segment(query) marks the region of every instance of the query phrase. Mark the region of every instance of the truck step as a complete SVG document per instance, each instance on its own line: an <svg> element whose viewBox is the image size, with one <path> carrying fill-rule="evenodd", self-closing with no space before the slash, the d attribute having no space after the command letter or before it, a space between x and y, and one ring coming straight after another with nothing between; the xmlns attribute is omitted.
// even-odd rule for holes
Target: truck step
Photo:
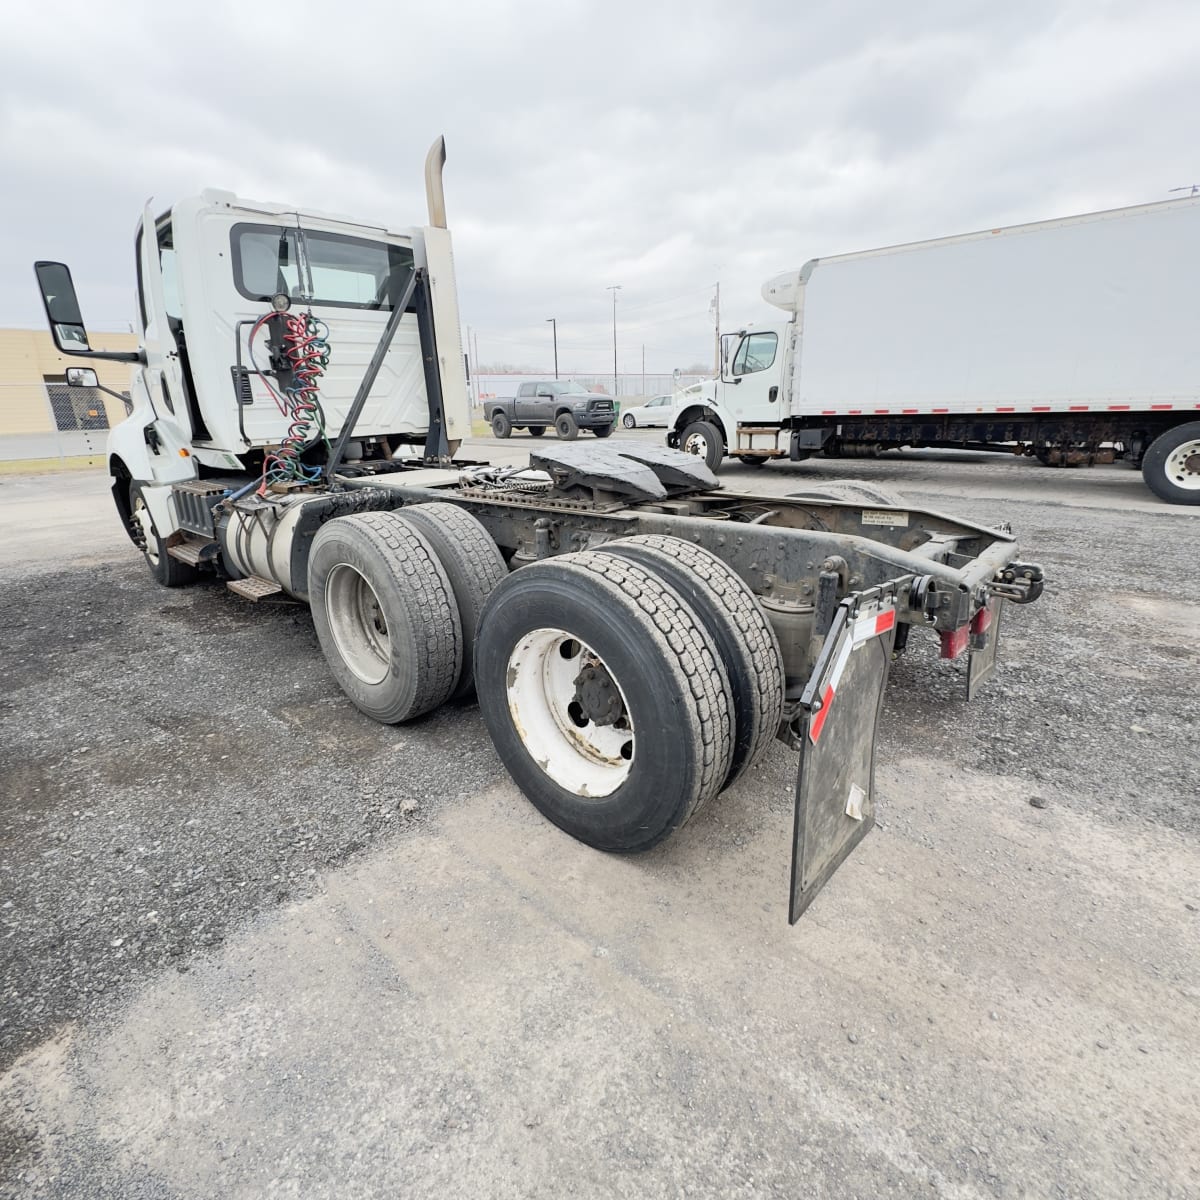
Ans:
<svg viewBox="0 0 1200 1200"><path fill-rule="evenodd" d="M227 581L227 586L230 590L248 600L256 602L268 596L281 593L283 589L277 582L256 576L251 576L241 579Z"/></svg>
<svg viewBox="0 0 1200 1200"><path fill-rule="evenodd" d="M207 542L187 541L166 547L168 555L178 560L194 567L200 566L205 560L205 551L215 547L215 543Z"/></svg>

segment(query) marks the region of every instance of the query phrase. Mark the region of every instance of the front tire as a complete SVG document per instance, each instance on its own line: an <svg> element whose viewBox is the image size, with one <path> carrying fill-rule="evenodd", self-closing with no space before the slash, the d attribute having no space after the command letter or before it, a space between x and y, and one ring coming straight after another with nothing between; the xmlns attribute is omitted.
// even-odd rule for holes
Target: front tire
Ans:
<svg viewBox="0 0 1200 1200"><path fill-rule="evenodd" d="M483 615L474 668L481 711L500 757L520 789L549 820L585 844L608 851L631 852L649 849L687 821L699 805L717 793L727 775L732 747L731 697L727 675L694 611L637 564L607 554L582 552L534 563L510 575L494 590Z"/></svg>
<svg viewBox="0 0 1200 1200"><path fill-rule="evenodd" d="M509 437L512 430L512 426L511 422L505 414L498 412L493 416L491 424L494 436L498 438L505 439Z"/></svg>
<svg viewBox="0 0 1200 1200"><path fill-rule="evenodd" d="M572 414L568 413L562 413L555 419L555 427L558 438L565 440L575 440L579 432L579 427Z"/></svg>
<svg viewBox="0 0 1200 1200"><path fill-rule="evenodd" d="M1162 499L1172 504L1200 505L1200 422L1191 422L1166 431L1154 440L1144 454L1141 468L1146 485Z"/></svg>
<svg viewBox="0 0 1200 1200"><path fill-rule="evenodd" d="M625 429L635 429L637 424L635 416L631 413L627 413L622 418L622 423Z"/></svg>
<svg viewBox="0 0 1200 1200"><path fill-rule="evenodd" d="M139 485L131 481L129 491L130 514L129 523L134 542L139 547L154 578L161 586L172 588L184 586L195 581L199 572L190 565L169 556L167 542L158 533Z"/></svg>
<svg viewBox="0 0 1200 1200"><path fill-rule="evenodd" d="M720 430L712 423L706 420L698 420L689 424L684 430L680 438L680 447L684 452L691 453L703 458L709 468L715 472L718 468L725 451L724 440Z"/></svg>
<svg viewBox="0 0 1200 1200"><path fill-rule="evenodd" d="M400 723L432 710L449 698L459 680L462 663L462 627L451 583L429 540L399 512L372 512L334 518L321 527L313 541L308 568L309 599L318 639L331 671L344 692L364 714L384 724Z"/></svg>

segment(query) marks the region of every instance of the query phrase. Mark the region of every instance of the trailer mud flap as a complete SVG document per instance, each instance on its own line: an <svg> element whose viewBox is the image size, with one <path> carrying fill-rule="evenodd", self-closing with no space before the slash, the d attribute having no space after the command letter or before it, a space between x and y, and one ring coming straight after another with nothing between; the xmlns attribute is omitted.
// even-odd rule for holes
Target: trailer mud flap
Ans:
<svg viewBox="0 0 1200 1200"><path fill-rule="evenodd" d="M980 609L972 621L967 677L967 700L971 701L994 672L996 666L1002 614L1005 602L1002 597L992 595L984 608Z"/></svg>
<svg viewBox="0 0 1200 1200"><path fill-rule="evenodd" d="M801 698L800 755L796 787L789 921L794 924L827 881L874 825L874 767L876 735L895 637L896 623L895 594L872 592L870 604L850 596L839 605L817 664Z"/></svg>

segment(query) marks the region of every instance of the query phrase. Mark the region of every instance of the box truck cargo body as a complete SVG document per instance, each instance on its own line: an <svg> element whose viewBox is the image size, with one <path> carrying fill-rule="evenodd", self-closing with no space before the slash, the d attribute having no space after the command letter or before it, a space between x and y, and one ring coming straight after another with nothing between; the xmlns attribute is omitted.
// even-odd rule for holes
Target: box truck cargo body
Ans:
<svg viewBox="0 0 1200 1200"><path fill-rule="evenodd" d="M867 454L901 446L1013 447L1055 466L1111 460L1115 453L1144 468L1148 482L1164 499L1200 503L1200 341L1195 337L1194 283L1200 271L1200 199L1182 199L819 259L767 281L763 297L789 315L784 321L750 326L723 337L724 359L710 413L682 412L671 435L674 442L713 458L716 450L754 461L814 453Z"/></svg>

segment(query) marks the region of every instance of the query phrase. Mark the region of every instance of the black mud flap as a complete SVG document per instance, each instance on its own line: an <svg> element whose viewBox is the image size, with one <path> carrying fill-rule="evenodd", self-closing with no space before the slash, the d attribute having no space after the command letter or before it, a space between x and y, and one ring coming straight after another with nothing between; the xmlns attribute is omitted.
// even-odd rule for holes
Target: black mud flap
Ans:
<svg viewBox="0 0 1200 1200"><path fill-rule="evenodd" d="M972 620L970 639L970 649L967 674L967 700L971 701L994 672L997 659L1001 621L1005 600L999 596L992 596Z"/></svg>
<svg viewBox="0 0 1200 1200"><path fill-rule="evenodd" d="M802 740L796 787L789 921L794 924L827 881L874 825L874 766L876 735L895 637L897 612L894 587L848 598L839 605L817 664L801 698L802 716L798 730Z"/></svg>

